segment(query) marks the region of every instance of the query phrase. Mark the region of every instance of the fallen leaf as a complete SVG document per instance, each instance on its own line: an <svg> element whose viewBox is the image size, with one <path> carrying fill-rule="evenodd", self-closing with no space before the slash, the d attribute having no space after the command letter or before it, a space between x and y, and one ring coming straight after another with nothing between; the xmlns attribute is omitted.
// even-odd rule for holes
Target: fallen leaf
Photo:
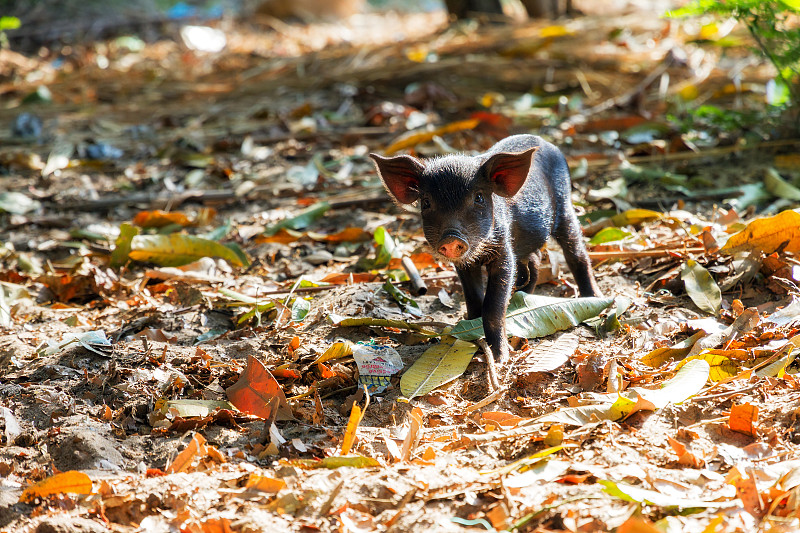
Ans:
<svg viewBox="0 0 800 533"><path fill-rule="evenodd" d="M247 366L236 383L226 389L229 401L241 411L245 413L257 416L266 420L289 420L294 418L283 391L280 385L260 361L251 355L248 359Z"/></svg>
<svg viewBox="0 0 800 533"><path fill-rule="evenodd" d="M754 406L749 403L738 405L733 405L730 412L728 424L731 430L748 435L755 438L757 434L758 407Z"/></svg>
<svg viewBox="0 0 800 533"><path fill-rule="evenodd" d="M754 220L747 225L744 230L731 236L719 252L731 254L743 250L757 250L769 254L781 249L785 251L795 253L800 251L800 213L793 210L787 210L771 217L767 217Z"/></svg>
<svg viewBox="0 0 800 533"><path fill-rule="evenodd" d="M129 256L132 260L155 263L161 266L180 266L188 264L204 257L220 257L235 266L246 266L246 262L234 250L215 241L181 233L174 233L169 235L137 235L132 238Z"/></svg>
<svg viewBox="0 0 800 533"><path fill-rule="evenodd" d="M529 339L550 335L559 331L575 327L583 321L598 315L602 311L615 301L611 298L602 298L594 297L565 299L559 302L541 305L539 300L524 292L519 291L513 295L506 316L506 327L508 336L515 336ZM449 334L463 340L476 340L484 336L482 317L470 320L463 320L456 324Z"/></svg>
<svg viewBox="0 0 800 533"><path fill-rule="evenodd" d="M92 482L88 475L82 472L71 470L72 471L63 472L47 478L25 489L20 497L20 502L27 503L32 501L37 498L42 498L50 495L62 493L83 494L91 494L92 490Z"/></svg>
<svg viewBox="0 0 800 533"><path fill-rule="evenodd" d="M465 371L477 349L474 344L459 340L451 336L445 336L440 343L427 349L402 376L400 382L401 393L408 399L427 394L436 388L457 378Z"/></svg>
<svg viewBox="0 0 800 533"><path fill-rule="evenodd" d="M721 307L722 298L720 289L708 271L694 260L688 259L681 273L681 280L684 282L687 293L694 303L701 309L712 314L717 315Z"/></svg>
<svg viewBox="0 0 800 533"><path fill-rule="evenodd" d="M255 473L250 473L244 487L264 492L271 493L277 493L287 487L286 482L282 480L260 475Z"/></svg>

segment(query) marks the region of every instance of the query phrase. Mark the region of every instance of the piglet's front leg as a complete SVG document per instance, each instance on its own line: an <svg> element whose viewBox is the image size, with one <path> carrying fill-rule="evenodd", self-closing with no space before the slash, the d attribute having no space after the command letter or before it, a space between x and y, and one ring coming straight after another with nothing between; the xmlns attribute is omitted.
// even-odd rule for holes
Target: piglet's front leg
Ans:
<svg viewBox="0 0 800 533"><path fill-rule="evenodd" d="M479 263L474 263L464 267L456 267L457 272L462 286L467 308L467 319L473 319L481 317L483 306L485 290L484 283L482 277L482 265Z"/></svg>
<svg viewBox="0 0 800 533"><path fill-rule="evenodd" d="M482 308L482 316L486 340L496 361L503 361L508 358L509 350L507 341L505 317L509 300L511 295L516 274L515 261L510 248L502 252L499 258L487 265L488 280L486 292Z"/></svg>

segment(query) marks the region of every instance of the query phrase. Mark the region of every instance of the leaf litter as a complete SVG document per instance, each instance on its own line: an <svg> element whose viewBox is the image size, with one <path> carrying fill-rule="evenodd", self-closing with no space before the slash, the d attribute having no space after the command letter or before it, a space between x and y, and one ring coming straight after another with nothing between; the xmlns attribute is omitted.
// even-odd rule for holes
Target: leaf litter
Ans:
<svg viewBox="0 0 800 533"><path fill-rule="evenodd" d="M25 531L63 523L74 529L102 524L117 530L248 531L461 531L465 526L524 531L795 531L798 526L798 385L794 363L800 330L797 199L796 140L745 137L707 121L732 104L719 49L690 42L698 35L691 23L654 19L651 11L602 18L591 11L562 25L538 21L502 28L446 27L441 13L404 15L390 21L373 14L353 26L285 24L231 29L230 47L216 55L186 51L167 38L133 51L113 41L103 44L107 65L56 74L44 59L14 62L3 118L15 117L25 98L46 85L56 105L30 107L50 130L39 145L3 135L0 208L0 394L2 420L0 528ZM543 133L563 148L574 171L576 198L603 293L630 300L630 306L577 299L558 250L548 250L535 297L518 295L508 324L514 356L501 365L501 389L488 389L485 361L473 342L481 328L462 320L463 299L453 270L428 254L416 216L390 206L365 155L410 150L424 156L457 150L481 150L517 130ZM352 352L357 342L396 349L405 368L389 378L386 393L372 394L362 386ZM749 57L734 69L747 77L735 104L755 108L770 72ZM693 95L707 106L679 122L665 119L666 105ZM414 295L402 259L410 258L431 290ZM641 85L641 72L655 73L661 84ZM666 59L690 49L692 65ZM104 111L91 110L101 100L85 81L103 90ZM407 40L393 40L397 23L407 29ZM96 58L98 44L74 52Z"/></svg>

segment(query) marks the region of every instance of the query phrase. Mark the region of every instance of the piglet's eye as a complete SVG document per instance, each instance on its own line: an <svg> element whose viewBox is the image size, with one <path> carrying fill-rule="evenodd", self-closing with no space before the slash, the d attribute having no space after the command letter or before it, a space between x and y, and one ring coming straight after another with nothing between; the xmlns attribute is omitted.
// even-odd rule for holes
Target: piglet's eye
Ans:
<svg viewBox="0 0 800 533"><path fill-rule="evenodd" d="M430 202L427 198L423 198L421 201L421 208L424 209L429 209L431 206Z"/></svg>
<svg viewBox="0 0 800 533"><path fill-rule="evenodd" d="M476 192L475 198L474 200L476 204L482 205L486 202L482 193L478 192L477 194Z"/></svg>

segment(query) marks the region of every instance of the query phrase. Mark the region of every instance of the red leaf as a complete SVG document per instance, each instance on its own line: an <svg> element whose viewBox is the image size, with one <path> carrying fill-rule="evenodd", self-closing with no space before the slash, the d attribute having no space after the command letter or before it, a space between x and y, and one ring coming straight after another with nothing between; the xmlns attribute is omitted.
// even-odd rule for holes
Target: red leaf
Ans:
<svg viewBox="0 0 800 533"><path fill-rule="evenodd" d="M226 390L229 401L241 411L268 420L274 419L283 420L293 419L291 411L281 387L264 365L253 356L249 356L247 366L237 382Z"/></svg>

